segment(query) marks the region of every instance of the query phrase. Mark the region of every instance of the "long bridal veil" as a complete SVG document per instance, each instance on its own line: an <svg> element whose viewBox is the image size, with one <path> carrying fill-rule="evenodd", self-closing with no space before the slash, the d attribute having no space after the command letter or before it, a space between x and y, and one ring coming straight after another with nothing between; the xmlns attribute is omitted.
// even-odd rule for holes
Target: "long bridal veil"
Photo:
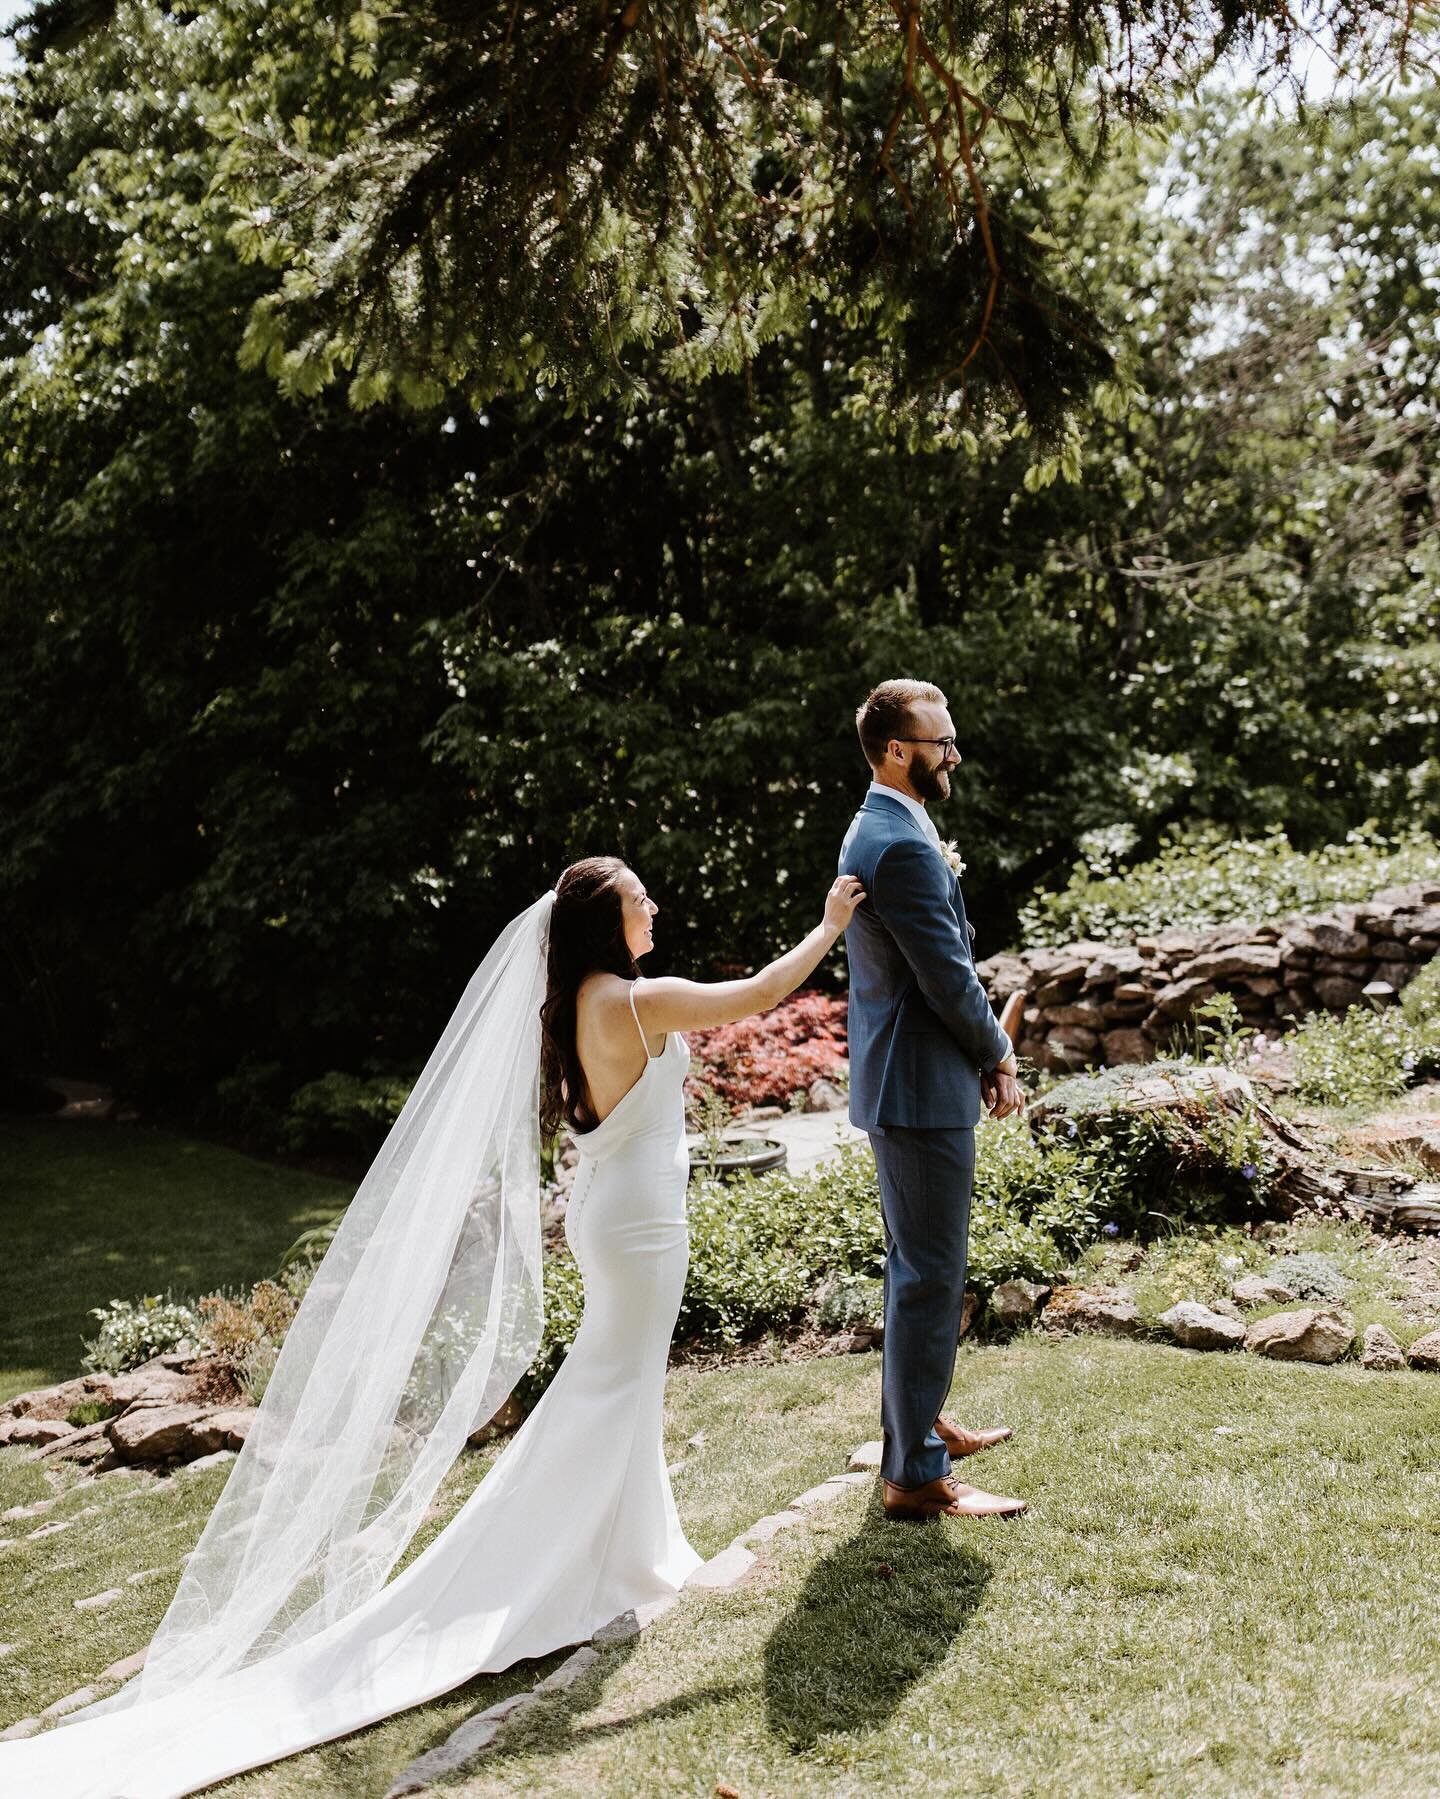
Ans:
<svg viewBox="0 0 1440 1799"><path fill-rule="evenodd" d="M60 1728L215 1680L301 1643L355 1611L382 1588L468 1435L496 1412L538 1349L542 1320L538 1115L540 1032L552 891L508 924L477 969L399 1116L353 1198L289 1329L249 1434L150 1647L141 1674L116 1694L69 1716Z"/></svg>

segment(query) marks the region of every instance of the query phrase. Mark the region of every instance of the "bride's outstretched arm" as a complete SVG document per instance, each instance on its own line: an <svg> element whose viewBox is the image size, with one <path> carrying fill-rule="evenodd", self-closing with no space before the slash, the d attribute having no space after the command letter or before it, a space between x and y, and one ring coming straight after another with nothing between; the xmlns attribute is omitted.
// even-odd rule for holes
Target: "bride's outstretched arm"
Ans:
<svg viewBox="0 0 1440 1799"><path fill-rule="evenodd" d="M827 894L822 922L798 944L753 975L742 980L702 983L671 977L644 980L635 988L635 1002L641 1023L648 1033L710 1029L774 1007L812 973L842 934L865 894L853 876L840 876Z"/></svg>

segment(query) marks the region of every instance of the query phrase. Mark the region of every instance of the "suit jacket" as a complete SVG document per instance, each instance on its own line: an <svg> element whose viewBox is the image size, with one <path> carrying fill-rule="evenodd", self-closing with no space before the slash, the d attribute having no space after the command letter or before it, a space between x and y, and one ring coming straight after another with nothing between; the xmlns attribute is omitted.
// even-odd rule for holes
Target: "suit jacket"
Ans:
<svg viewBox="0 0 1440 1799"><path fill-rule="evenodd" d="M850 973L849 1007L850 1119L858 1128L882 1130L889 1125L942 1129L973 1126L981 1116L980 1072L993 1070L1010 1047L975 970L960 884L918 821L900 801L870 793L855 818L842 844L838 871L858 877L867 895L845 934Z"/></svg>

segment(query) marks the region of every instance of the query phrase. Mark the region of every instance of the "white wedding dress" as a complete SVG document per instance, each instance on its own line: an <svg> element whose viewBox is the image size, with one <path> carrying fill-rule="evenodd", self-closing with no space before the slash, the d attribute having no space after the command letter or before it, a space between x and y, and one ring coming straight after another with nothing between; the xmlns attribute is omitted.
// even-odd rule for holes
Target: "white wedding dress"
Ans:
<svg viewBox="0 0 1440 1799"><path fill-rule="evenodd" d="M308 1641L206 1683L116 1713L62 1724L32 1739L0 1745L0 1794L5 1799L170 1799L348 1733L444 1693L476 1676L583 1641L611 1618L675 1592L701 1560L684 1538L673 1501L662 1444L663 1396L669 1345L683 1290L688 1257L683 1086L690 1061L683 1037L673 1031L623 1099L596 1128L578 1138L579 1163L564 1227L586 1285L583 1321L567 1357L539 1403L464 1506L430 1546L359 1609Z"/></svg>

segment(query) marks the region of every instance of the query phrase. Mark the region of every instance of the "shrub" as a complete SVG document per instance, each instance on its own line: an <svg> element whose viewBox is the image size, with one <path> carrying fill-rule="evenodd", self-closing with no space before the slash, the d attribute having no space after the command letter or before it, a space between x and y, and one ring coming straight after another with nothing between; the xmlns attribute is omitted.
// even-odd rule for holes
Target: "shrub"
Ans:
<svg viewBox="0 0 1440 1799"><path fill-rule="evenodd" d="M89 1315L102 1321L96 1338L86 1343L83 1365L90 1370L120 1374L134 1368L159 1355L177 1351L183 1346L198 1347L201 1336L201 1322L189 1303L149 1295L137 1301L113 1299L106 1308L93 1308Z"/></svg>
<svg viewBox="0 0 1440 1799"><path fill-rule="evenodd" d="M818 1077L832 1075L847 1056L846 1001L808 990L796 994L771 1011L687 1037L692 1057L701 1064L690 1090L708 1085L734 1106L787 1102L795 1090L808 1087Z"/></svg>
<svg viewBox="0 0 1440 1799"><path fill-rule="evenodd" d="M281 1128L284 1147L296 1153L343 1149L373 1153L379 1146L402 1109L417 1076L373 1071L361 1076L332 1071L302 1086L292 1096Z"/></svg>
<svg viewBox="0 0 1440 1799"><path fill-rule="evenodd" d="M1376 1103L1399 1095L1407 1086L1415 1061L1412 1045L1415 1033L1404 1013L1393 1009L1378 1013L1363 1007L1352 1007L1342 1018L1325 1012L1308 1015L1287 1039L1293 1054L1295 1095L1308 1103L1339 1107Z"/></svg>
<svg viewBox="0 0 1440 1799"><path fill-rule="evenodd" d="M863 1329L882 1323L884 1314L884 1284L882 1278L861 1274L838 1276L823 1284L815 1296L818 1321L825 1328L833 1331Z"/></svg>
<svg viewBox="0 0 1440 1799"><path fill-rule="evenodd" d="M1316 1301L1333 1302L1344 1300L1350 1283L1333 1262L1317 1252L1303 1251L1276 1259L1267 1270L1267 1274L1290 1290L1298 1298Z"/></svg>
<svg viewBox="0 0 1440 1799"><path fill-rule="evenodd" d="M95 1399L79 1402L66 1413L66 1422L77 1428L82 1428L108 1419L119 1414L125 1407L119 1402Z"/></svg>
<svg viewBox="0 0 1440 1799"><path fill-rule="evenodd" d="M1018 929L1021 946L1054 945L1088 937L1115 942L1177 926L1199 928L1244 919L1257 921L1296 912L1317 912L1341 902L1362 902L1388 886L1440 877L1440 842L1420 831L1389 839L1371 823L1348 833L1345 842L1302 853L1291 846L1284 830L1277 826L1260 838L1235 838L1216 825L1171 835L1153 859L1117 871L1103 852L1074 868L1063 891L1037 895L1020 913Z"/></svg>
<svg viewBox="0 0 1440 1799"><path fill-rule="evenodd" d="M1408 1052L1413 1058L1413 1063L1406 1071L1416 1081L1440 1077L1440 957L1436 957L1406 986L1401 999L1401 1014L1409 1027L1412 1036Z"/></svg>

